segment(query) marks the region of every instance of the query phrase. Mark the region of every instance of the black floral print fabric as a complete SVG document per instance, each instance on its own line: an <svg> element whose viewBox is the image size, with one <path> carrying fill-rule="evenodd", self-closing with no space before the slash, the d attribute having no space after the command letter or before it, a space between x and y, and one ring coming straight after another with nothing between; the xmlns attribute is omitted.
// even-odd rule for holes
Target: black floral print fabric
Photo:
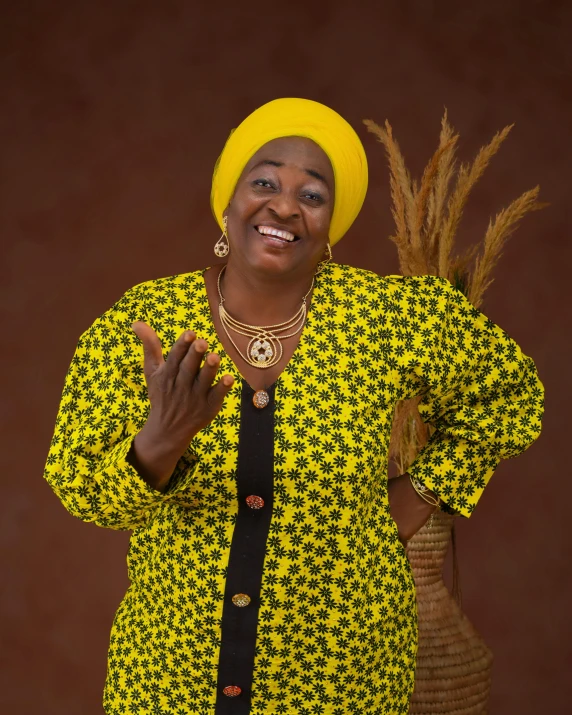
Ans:
<svg viewBox="0 0 572 715"><path fill-rule="evenodd" d="M420 413L438 429L408 471L443 498L447 508L468 518L500 460L521 454L540 434L544 392L535 364L508 335L473 306L445 278L386 276L332 263L317 277L312 301L298 347L274 387L273 476L271 514L262 566L249 711L252 715L369 715L406 713L413 686L417 640L415 590L411 570L389 511L387 492L387 451L395 404L400 399L422 394ZM222 618L230 550L238 512L237 473L243 383L238 369L222 348L212 322L202 270L147 281L131 288L81 335L67 373L44 476L70 513L102 527L132 531L127 562L130 586L117 611L111 631L104 705L108 715L214 715L219 690L218 677ZM133 439L149 413L141 343L130 327L135 320L145 320L160 336L165 357L183 329L194 329L221 357L221 373L231 372L237 379L216 419L194 438L179 461L165 494L151 489L125 459Z"/></svg>

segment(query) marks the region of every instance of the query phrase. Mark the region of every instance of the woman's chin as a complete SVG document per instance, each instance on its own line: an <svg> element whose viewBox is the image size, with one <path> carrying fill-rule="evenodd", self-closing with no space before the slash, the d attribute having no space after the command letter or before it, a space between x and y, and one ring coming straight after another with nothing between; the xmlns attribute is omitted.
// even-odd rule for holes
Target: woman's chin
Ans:
<svg viewBox="0 0 572 715"><path fill-rule="evenodd" d="M245 248L243 255L247 262L253 269L275 273L280 273L287 272L300 265L306 262L303 252L299 250L302 246L292 245L284 245L284 242L278 243L279 239L274 240L267 236L262 236L257 233L258 239L250 243Z"/></svg>
<svg viewBox="0 0 572 715"><path fill-rule="evenodd" d="M253 269L258 271L279 274L289 272L296 266L298 262L293 260L291 256L275 254L270 251L257 253L249 262Z"/></svg>

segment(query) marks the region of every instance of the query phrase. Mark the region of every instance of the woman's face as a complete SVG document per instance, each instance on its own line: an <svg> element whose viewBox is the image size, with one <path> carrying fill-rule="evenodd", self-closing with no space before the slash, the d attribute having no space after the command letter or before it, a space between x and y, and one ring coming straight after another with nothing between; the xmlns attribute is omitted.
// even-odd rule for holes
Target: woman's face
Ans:
<svg viewBox="0 0 572 715"><path fill-rule="evenodd" d="M225 213L228 218L228 234L230 246L229 262L239 262L242 268L260 270L277 274L313 270L323 257L329 240L328 233L334 205L334 174L329 158L314 141L302 137L284 137L267 142L249 161L237 183L234 194ZM261 234L267 228L285 231L290 235L279 237Z"/></svg>

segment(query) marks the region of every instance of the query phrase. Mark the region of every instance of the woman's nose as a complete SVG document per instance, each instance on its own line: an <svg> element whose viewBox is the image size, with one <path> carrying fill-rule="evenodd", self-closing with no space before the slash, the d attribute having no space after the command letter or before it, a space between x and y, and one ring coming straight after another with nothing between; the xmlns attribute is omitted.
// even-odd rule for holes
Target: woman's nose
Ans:
<svg viewBox="0 0 572 715"><path fill-rule="evenodd" d="M278 195L274 196L268 204L268 208L281 218L300 217L298 203L295 196L287 192L282 192Z"/></svg>

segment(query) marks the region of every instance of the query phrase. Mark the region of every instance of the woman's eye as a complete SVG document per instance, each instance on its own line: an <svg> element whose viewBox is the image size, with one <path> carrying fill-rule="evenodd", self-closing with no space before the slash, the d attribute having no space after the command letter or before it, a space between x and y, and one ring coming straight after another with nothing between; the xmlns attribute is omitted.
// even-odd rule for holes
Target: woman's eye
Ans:
<svg viewBox="0 0 572 715"><path fill-rule="evenodd" d="M274 185L269 180L263 179L258 179L253 181L253 186L258 186L262 188L270 188L275 189ZM322 201L322 197L320 195L313 192L308 192L310 193L302 194L303 198L310 199L312 202L317 203Z"/></svg>

